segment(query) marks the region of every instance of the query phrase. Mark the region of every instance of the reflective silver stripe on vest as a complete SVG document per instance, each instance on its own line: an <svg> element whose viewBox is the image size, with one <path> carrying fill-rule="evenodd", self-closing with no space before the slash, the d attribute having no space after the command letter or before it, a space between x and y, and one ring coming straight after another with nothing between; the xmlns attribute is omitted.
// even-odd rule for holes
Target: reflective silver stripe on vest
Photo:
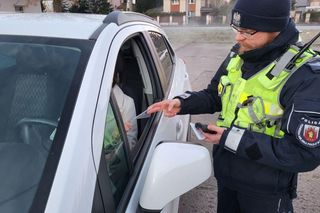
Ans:
<svg viewBox="0 0 320 213"><path fill-rule="evenodd" d="M280 58L280 59L276 64L272 71L271 72L271 73L273 76L277 76L284 70L287 65L291 60L297 53L295 53L291 51L286 51ZM296 47L295 46L291 46L291 48L296 49L298 51Z"/></svg>

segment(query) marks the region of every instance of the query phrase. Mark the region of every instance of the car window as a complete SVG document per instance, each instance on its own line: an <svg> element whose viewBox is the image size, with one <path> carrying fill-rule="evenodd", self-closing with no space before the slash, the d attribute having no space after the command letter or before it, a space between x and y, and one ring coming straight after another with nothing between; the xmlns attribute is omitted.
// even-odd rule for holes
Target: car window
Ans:
<svg viewBox="0 0 320 213"><path fill-rule="evenodd" d="M99 181L104 180L107 185L111 185L112 191L117 212L123 212L127 202L130 198L132 191L140 170L143 165L143 159L146 154L155 131L153 123L154 121L153 116L137 119L136 116L144 112L148 106L163 97L163 93L160 87L160 83L149 48L142 35L138 34L126 40L116 52L117 58L115 63L111 97L110 101L112 108L109 104L106 121L104 140L104 161L107 161L107 167L109 176L103 178L104 174L103 167L99 169L98 175ZM108 197L107 191L100 182L101 191ZM116 159L115 163L110 166L112 159ZM108 150L112 150L113 155L110 155Z"/></svg>
<svg viewBox="0 0 320 213"><path fill-rule="evenodd" d="M165 72L166 82L168 85L172 72L173 66L173 62L170 54L171 52L171 50L167 47L165 39L161 34L154 32L149 32L151 38L155 46L164 71Z"/></svg>
<svg viewBox="0 0 320 213"><path fill-rule="evenodd" d="M147 64L151 63L146 61L146 57L144 55L144 48L141 43L141 38L139 36L127 40L121 47L118 53L116 66L115 69L113 91L117 101L126 130L127 137L130 150L129 150L132 161L135 159L143 144L143 140L141 137L146 128L148 121L148 117L140 119L136 119L135 117L145 111L149 105L154 102L155 90L150 74L150 69Z"/></svg>
<svg viewBox="0 0 320 213"><path fill-rule="evenodd" d="M59 43L59 39L48 42L47 38L38 38L33 40L44 41L41 43L32 43L27 39L0 36L0 115L0 163L0 212L28 212L40 185L39 183L42 176L51 147L55 142L55 135L58 130L59 122L64 119L62 113L73 79L83 53L81 47L73 46L68 46L66 42ZM42 186L50 188L50 182Z"/></svg>
<svg viewBox="0 0 320 213"><path fill-rule="evenodd" d="M103 143L103 149L104 151L108 175L109 175L110 179L111 188L114 198L116 207L120 200L126 186L128 182L129 176L129 169L126 157L125 150L124 140L122 135L121 135L119 126L118 126L116 118L112 108L110 104L109 104L105 123L105 127Z"/></svg>

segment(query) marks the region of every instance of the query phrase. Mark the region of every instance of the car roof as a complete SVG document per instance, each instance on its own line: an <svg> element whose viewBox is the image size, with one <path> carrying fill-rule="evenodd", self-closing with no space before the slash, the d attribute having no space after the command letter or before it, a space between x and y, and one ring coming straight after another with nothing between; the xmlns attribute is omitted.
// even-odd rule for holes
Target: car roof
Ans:
<svg viewBox="0 0 320 213"><path fill-rule="evenodd" d="M130 22L147 22L159 26L158 23L149 17L138 13L114 11L108 15L87 14L65 13L0 13L0 24L1 28L0 35L19 35L30 36L53 37L61 38L84 39L95 39L102 30L101 26L104 27L114 22L117 25L121 25Z"/></svg>
<svg viewBox="0 0 320 213"><path fill-rule="evenodd" d="M0 16L0 23L1 29L0 34L9 35L18 35L39 36L50 37L67 38L84 39L88 39L96 30L100 26L101 26L106 15L79 14L65 13L2 13Z"/></svg>

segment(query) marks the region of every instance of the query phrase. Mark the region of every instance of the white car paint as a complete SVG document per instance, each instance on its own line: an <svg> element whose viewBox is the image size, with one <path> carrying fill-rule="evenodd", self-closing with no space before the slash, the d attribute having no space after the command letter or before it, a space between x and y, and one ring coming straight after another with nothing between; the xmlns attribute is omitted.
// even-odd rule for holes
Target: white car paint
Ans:
<svg viewBox="0 0 320 213"><path fill-rule="evenodd" d="M181 192L185 193L198 185L199 182L204 182L211 174L211 160L206 148L202 146L179 143L163 143L158 145L153 155L151 164L143 191L141 196L140 203L143 208L153 210L162 209L169 201L173 200L177 197L179 197ZM191 159L190 155L195 155Z"/></svg>
<svg viewBox="0 0 320 213"><path fill-rule="evenodd" d="M92 200L87 197L93 197L96 181L96 165L99 165L100 155L102 144L102 137L104 130L104 119L106 115L96 117L103 119L103 124L99 130L95 131L100 133L99 138L94 144L93 149L91 142L92 138L91 133L97 100L100 87L99 84L101 81L103 70L107 56L106 45L111 43L112 36L110 36L110 32L116 32L116 25L110 26L111 30L102 32L101 36L91 54L83 80L71 123L69 131L61 157L60 161L64 163L59 164L47 205L46 212L90 212L92 204ZM111 81L109 81L109 88L105 88L105 105L108 101L111 89ZM112 79L113 73L107 72L106 78ZM92 152L97 160L97 164L95 164L92 159ZM85 162L87 165L79 165L78 162Z"/></svg>
<svg viewBox="0 0 320 213"><path fill-rule="evenodd" d="M106 111L109 102L113 76L118 52L124 41L134 34L151 31L165 35L162 29L150 23L141 21L135 21L118 25L114 23L107 24L99 34L96 40L83 76L81 87L79 91L67 134L47 202L45 206L45 212L49 213L62 212L91 212L97 181L97 175L101 157ZM76 39L96 39L91 37L101 25L105 15L63 14L1 14L0 19L1 30L0 35L16 35ZM156 148L159 143L165 141L186 140L188 131L189 115L179 115L172 118L168 118L161 115L148 152L126 208L126 212L136 212L139 207L139 202ZM172 98L191 88L185 63L176 56L175 69L169 91L165 92L165 98ZM163 208L162 212L178 212L179 197L176 197ZM195 175L194 184L200 184L207 174L199 174L199 176ZM190 160L190 166L190 170L194 161ZM162 66L159 62L156 66ZM187 187L181 186L186 189L191 187Z"/></svg>
<svg viewBox="0 0 320 213"><path fill-rule="evenodd" d="M101 15L72 14L68 13L49 13L51 14L43 13L13 13L9 14L1 14L1 34L14 35L42 36L47 37L69 38L78 39L88 39L93 33L101 24L105 16Z"/></svg>

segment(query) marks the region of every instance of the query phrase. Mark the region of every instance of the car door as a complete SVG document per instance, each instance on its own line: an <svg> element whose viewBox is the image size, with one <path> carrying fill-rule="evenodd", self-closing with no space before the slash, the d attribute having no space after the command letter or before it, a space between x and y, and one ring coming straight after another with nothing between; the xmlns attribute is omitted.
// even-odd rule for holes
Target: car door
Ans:
<svg viewBox="0 0 320 213"><path fill-rule="evenodd" d="M157 144L164 140L186 139L188 116L178 116L172 119L164 117L159 113L155 114L148 118L137 120L138 126L137 142L134 148L130 148L128 138L119 105L114 97L112 82L114 78L114 73L120 52L125 55L126 64L125 68L127 73L124 75L126 79L121 88L126 93L135 101L136 114L143 112L151 104L166 98L181 94L187 86L178 82L178 78L183 77L184 82L188 82L186 73L182 71L182 65L176 60L172 50L167 51L168 60L171 64L170 76L166 75L166 68L163 67L156 48L150 36L151 32L156 33L162 37L165 47L170 48L168 44L158 28L147 25L140 25L126 26L114 37L109 50L103 78L94 121L92 147L93 145L95 165L99 165L97 170L98 180L96 187L93 205L93 212L100 208L104 205L104 209L110 212L114 211L119 212L136 212L139 206L139 200L153 152ZM119 135L120 140L110 140L115 142L111 157L101 145L101 140L107 141L106 135ZM112 125L113 122L115 134L106 132ZM119 177L123 179L119 183ZM102 152L95 152L100 149ZM112 91L110 97L108 93ZM177 130L181 132L179 136ZM113 163L117 160L117 164Z"/></svg>
<svg viewBox="0 0 320 213"><path fill-rule="evenodd" d="M169 42L164 33L153 31L149 31L147 32L152 43L156 53L154 57L157 62L160 62L159 69L164 77L162 80L162 86L166 92L166 98L169 99L173 98L184 93L184 91L191 90L191 87L185 63L180 58L176 56ZM184 115L182 116L178 116L173 119L175 119L174 123L176 132L176 140L185 140L186 138L188 126L190 115ZM170 119L165 119L164 122L172 123L172 118Z"/></svg>

